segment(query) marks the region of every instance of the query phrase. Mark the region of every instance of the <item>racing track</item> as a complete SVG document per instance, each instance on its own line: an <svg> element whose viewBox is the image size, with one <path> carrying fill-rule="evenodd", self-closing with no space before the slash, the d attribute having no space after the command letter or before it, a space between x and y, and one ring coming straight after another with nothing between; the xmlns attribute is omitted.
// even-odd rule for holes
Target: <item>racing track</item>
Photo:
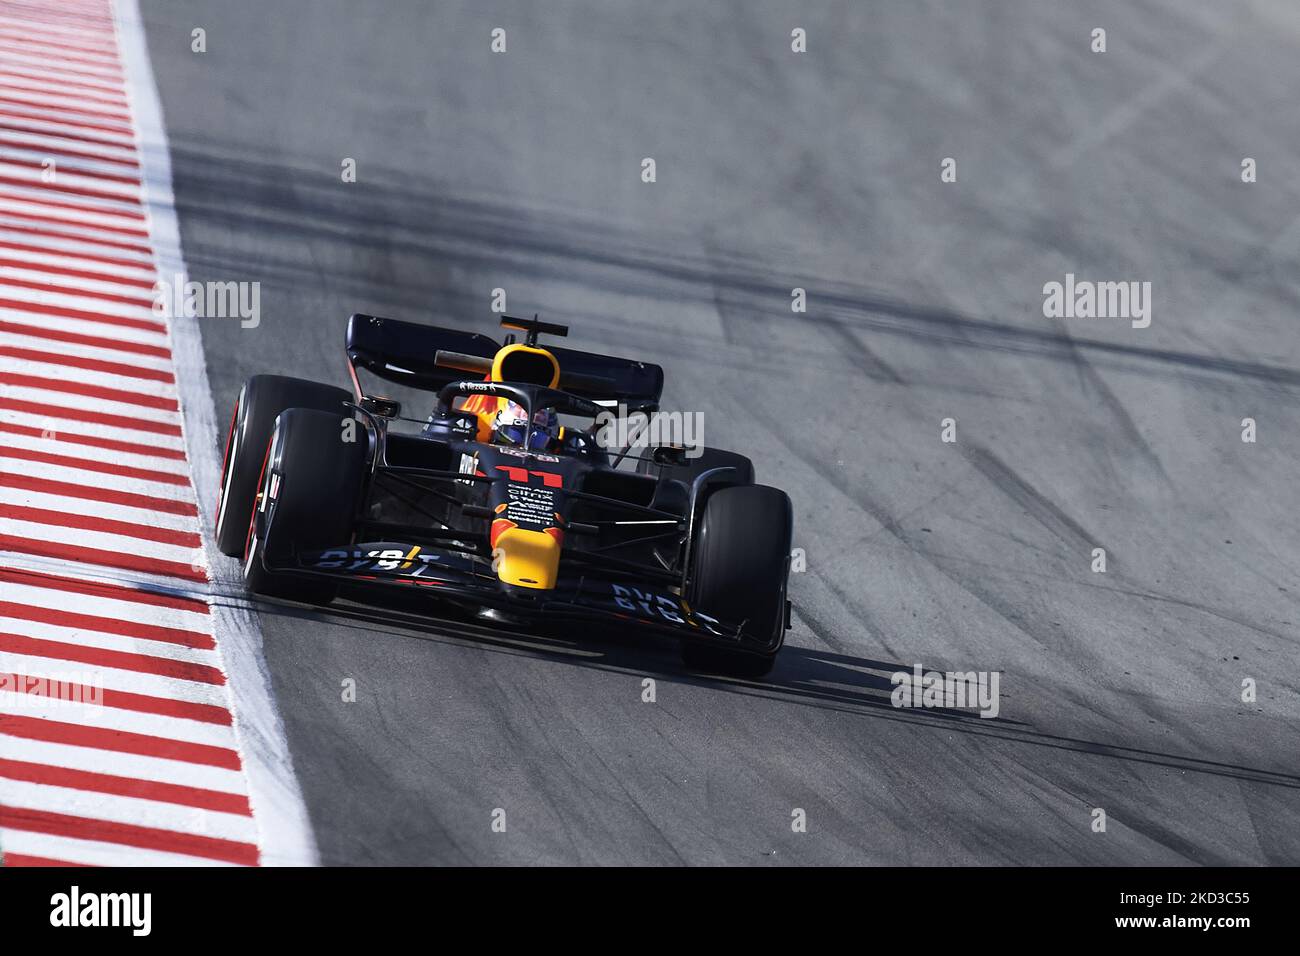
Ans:
<svg viewBox="0 0 1300 956"><path fill-rule="evenodd" d="M342 383L341 324L351 310L490 328L490 290L505 287L511 311L572 322L571 344L649 358L668 368L667 406L704 411L706 440L751 453L762 479L789 489L809 570L795 577L796 629L770 684L686 678L667 644L515 634L346 603L325 614L270 604L261 609L267 657L324 863L1300 863L1297 523L1300 254L1300 127L1291 121L1300 73L1300 17L1291 3L1158 2L534 4L145 0L142 5L171 141L183 245L195 279L262 281L262 323L255 331L225 319L201 324L213 393L223 416L245 375L272 370ZM1003 673L998 720L892 709L888 674L914 665ZM1041 287L1065 276L1153 282L1153 323L1043 318ZM808 288L808 315L790 313L793 286ZM1239 182L1242 156L1258 160L1259 183ZM789 52L792 27L808 29L809 53ZM1093 26L1108 29L1108 53L1088 51ZM494 26L507 28L507 54L488 52ZM958 159L958 182L939 183L944 156ZM1257 444L1239 440L1244 416L1259 420ZM342 158L357 159L359 182L340 183ZM189 52L193 27L207 29L208 53ZM657 184L639 182L644 156L657 159ZM957 444L939 442L944 417L958 420ZM1108 573L1090 572L1092 548L1107 549ZM358 681L359 702L340 703L343 679ZM808 811L808 833L791 833L794 807ZM1256 704L1239 699L1245 677L1259 682ZM657 680L657 703L640 701L645 676ZM507 833L489 829L495 807L507 810ZM1109 815L1105 834L1091 832L1094 806Z"/></svg>

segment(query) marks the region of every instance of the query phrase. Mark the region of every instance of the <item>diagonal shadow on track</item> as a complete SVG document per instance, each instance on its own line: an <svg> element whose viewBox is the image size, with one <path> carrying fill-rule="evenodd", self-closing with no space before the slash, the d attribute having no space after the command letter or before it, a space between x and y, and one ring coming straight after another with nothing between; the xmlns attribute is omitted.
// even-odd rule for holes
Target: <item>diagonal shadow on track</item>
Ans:
<svg viewBox="0 0 1300 956"><path fill-rule="evenodd" d="M296 605L257 601L258 612L309 621L325 618L333 625L382 635L474 647L493 653L528 656L611 673L632 674L689 685L706 686L715 692L762 698L776 702L908 724L912 726L1117 761L1148 765L1300 791L1300 774L1272 770L1051 733L1002 717L986 719L967 711L932 707L922 711L898 709L890 703L891 673L911 670L912 665L875 660L841 653L786 646L772 675L763 681L702 676L681 671L674 650L662 639L641 635L614 637L609 631L585 626L545 632L522 632L476 623L472 618L436 617L411 609L375 607L348 603L317 611ZM246 600L239 597L226 602L246 607Z"/></svg>
<svg viewBox="0 0 1300 956"><path fill-rule="evenodd" d="M651 297L664 302L728 303L735 315L776 316L791 322L788 283L772 274L767 262L716 247L702 263L686 235L652 244L641 234L554 210L531 209L507 198L449 197L418 181L389 186L404 177L375 169L367 182L340 189L322 170L254 161L211 142L173 142L174 161L184 200L179 212L235 232L289 238L288 248L337 243L339 256L325 273L309 253L296 257L267 255L263 249L241 246L187 246L187 259L195 275L251 276L292 286L323 281L333 292L375 296L375 255L404 257L412 271L385 285L385 307L477 315L482 311L482 298L450 297L440 288L436 305L421 277L450 266L479 269L509 268L514 275L573 278L589 288ZM877 288L809 275L801 280L816 287L821 313L792 317L807 322L831 321L840 328L900 337L931 346L1012 353L1074 364L1080 351L1098 363L1140 363L1173 373L1218 376L1283 390L1300 388L1300 370L1261 362L1064 335L1055 330L1015 325L903 299Z"/></svg>

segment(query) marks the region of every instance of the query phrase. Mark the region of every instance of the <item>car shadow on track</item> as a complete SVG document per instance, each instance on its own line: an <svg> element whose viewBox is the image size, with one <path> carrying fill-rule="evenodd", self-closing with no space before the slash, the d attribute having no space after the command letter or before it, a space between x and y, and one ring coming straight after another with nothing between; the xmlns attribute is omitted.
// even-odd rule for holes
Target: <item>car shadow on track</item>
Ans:
<svg viewBox="0 0 1300 956"><path fill-rule="evenodd" d="M563 274L585 287L620 295L641 294L663 301L724 306L729 315L790 320L789 288L772 278L772 263L739 249L713 248L702 262L684 236L659 239L564 210L531 208L507 199L451 195L393 170L373 169L366 183L344 192L307 167L254 160L218 141L191 137L171 144L172 164L184 198L181 213L249 237L249 243L211 244L186 236L188 266L199 276L256 275L270 287L290 290L321 283L320 250L331 249L328 291L353 301L367 301L391 313L434 311L447 316L478 315L482 301L459 284L437 281L445 269L500 271L547 281ZM1082 353L1094 364L1130 368L1135 360L1153 373L1219 378L1290 392L1300 388L1300 369L1263 362L1073 335L916 301L887 288L817 275L819 309L814 326L831 334L832 354L843 351L845 332L897 337L937 348L996 352L1074 364ZM773 366L782 369L801 361L821 367L829 360L825 346L800 354L785 348ZM652 336L635 344L686 358L697 349ZM411 282L375 281L380 272L400 268ZM853 367L861 373L861 338L850 338ZM568 312L570 319L590 318L598 329L607 317ZM266 237L286 240L277 250L255 240ZM619 335L637 337L636 326L624 326ZM892 381L898 377L886 364L880 368Z"/></svg>
<svg viewBox="0 0 1300 956"><path fill-rule="evenodd" d="M1005 717L983 718L973 711L943 708L901 709L891 703L891 673L912 670L912 666L842 653L786 645L770 677L758 681L685 672L672 643L651 635L615 635L608 629L581 624L526 631L479 622L470 614L458 615L454 609L431 616L426 602L391 603L383 608L351 601L320 609L260 600L256 606L260 613L310 620L326 619L333 625L395 637L477 648L496 653L528 656L618 674L630 674L683 684L709 687L717 692L767 700L776 705L806 706L853 716L890 721L1017 744L1300 790L1300 775L1051 733ZM231 603L245 604L241 596Z"/></svg>

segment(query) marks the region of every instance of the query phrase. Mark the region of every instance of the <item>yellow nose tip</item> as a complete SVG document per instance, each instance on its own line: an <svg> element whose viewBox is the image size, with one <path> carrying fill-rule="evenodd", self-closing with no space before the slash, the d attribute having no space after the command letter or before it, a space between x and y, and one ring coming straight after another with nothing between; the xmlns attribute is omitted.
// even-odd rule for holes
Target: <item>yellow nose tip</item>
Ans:
<svg viewBox="0 0 1300 956"><path fill-rule="evenodd" d="M553 589L556 583L561 546L559 529L552 528L545 531L534 531L508 526L495 535L493 543L493 555L499 580L507 584L536 589Z"/></svg>

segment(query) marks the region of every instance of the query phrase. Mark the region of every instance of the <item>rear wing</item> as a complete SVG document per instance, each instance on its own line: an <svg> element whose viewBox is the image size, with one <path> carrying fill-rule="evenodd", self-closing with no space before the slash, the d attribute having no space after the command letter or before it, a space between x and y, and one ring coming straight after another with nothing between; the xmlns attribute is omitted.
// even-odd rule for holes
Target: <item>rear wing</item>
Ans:
<svg viewBox="0 0 1300 956"><path fill-rule="evenodd" d="M363 369L396 384L433 392L467 377L463 370L436 364L438 352L455 353L491 360L502 345L487 335L355 313L347 323L346 352L353 369ZM554 354L561 367L559 389L600 404L624 403L632 410L657 408L664 384L663 370L659 365L565 348L547 346L547 350Z"/></svg>

